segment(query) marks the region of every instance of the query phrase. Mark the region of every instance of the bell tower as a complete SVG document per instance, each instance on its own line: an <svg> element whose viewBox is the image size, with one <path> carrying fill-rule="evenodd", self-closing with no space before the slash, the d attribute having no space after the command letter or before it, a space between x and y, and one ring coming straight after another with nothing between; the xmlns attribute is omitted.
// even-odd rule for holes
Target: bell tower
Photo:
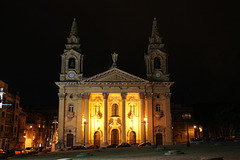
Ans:
<svg viewBox="0 0 240 160"><path fill-rule="evenodd" d="M83 55L79 52L81 52L80 45L80 39L78 36L76 19L74 18L71 29L69 37L67 38L67 42L65 45L66 48L61 56L62 61L61 66L60 82L61 81L78 81L82 79L83 73Z"/></svg>
<svg viewBox="0 0 240 160"><path fill-rule="evenodd" d="M157 22L156 18L154 18L152 29L152 34L150 38L149 39L148 52L144 56L145 61L146 65L146 71L147 79L153 81L169 81L168 66L168 56L165 52L164 44L161 37L159 37Z"/></svg>

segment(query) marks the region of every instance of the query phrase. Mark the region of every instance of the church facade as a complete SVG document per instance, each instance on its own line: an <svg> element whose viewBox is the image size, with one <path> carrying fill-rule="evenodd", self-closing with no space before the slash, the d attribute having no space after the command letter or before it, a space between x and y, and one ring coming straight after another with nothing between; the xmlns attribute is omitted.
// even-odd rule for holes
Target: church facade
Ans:
<svg viewBox="0 0 240 160"><path fill-rule="evenodd" d="M152 34L149 40L148 53L144 55L146 66L146 79L141 78L117 68L117 60L118 54L114 53L112 55L113 64L109 70L87 78L83 76L83 55L80 50L79 38L77 32L77 27L76 20L74 19L69 37L67 39L66 48L61 56L62 60L61 65L60 81L55 83L59 88L59 108L58 131L58 139L66 147L82 145L88 146L93 145L99 147L105 147L108 145L118 145L124 143L135 144L144 142L148 142L159 145L168 145L172 144L172 128L170 106L170 99L171 95L170 88L173 83L169 81L168 64L168 56L165 52L162 40L159 36L156 19L153 20Z"/></svg>

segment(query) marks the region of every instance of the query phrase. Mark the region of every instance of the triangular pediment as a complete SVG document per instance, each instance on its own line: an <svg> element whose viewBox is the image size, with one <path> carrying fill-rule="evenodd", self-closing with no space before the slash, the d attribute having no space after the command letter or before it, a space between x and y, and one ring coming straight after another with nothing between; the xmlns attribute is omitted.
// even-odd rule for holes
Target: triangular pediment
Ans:
<svg viewBox="0 0 240 160"><path fill-rule="evenodd" d="M84 82L149 82L146 80L141 78L126 72L121 70L117 68L112 68L106 71L91 77L84 80Z"/></svg>

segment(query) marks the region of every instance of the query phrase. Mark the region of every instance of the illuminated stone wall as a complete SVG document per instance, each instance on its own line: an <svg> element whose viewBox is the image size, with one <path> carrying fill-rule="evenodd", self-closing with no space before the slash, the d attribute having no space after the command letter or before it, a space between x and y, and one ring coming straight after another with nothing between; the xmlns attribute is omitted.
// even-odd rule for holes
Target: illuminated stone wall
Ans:
<svg viewBox="0 0 240 160"><path fill-rule="evenodd" d="M172 85L172 82L160 82L155 85L156 89L152 90L152 86L149 90L144 89L147 83L143 82L138 84L140 87L134 87L129 84L124 84L129 86L124 89L121 87L109 89L112 84L110 83L103 87L102 85L89 87L89 85L85 84L80 85L76 82L66 83L68 82L59 82L58 84L60 88L59 106L59 114L58 137L63 143L63 147L71 146L75 146L83 144L87 146L96 145L97 147L115 144L120 144L125 142L131 144L139 143L147 141L153 144L165 145L172 144L172 137L170 105L170 96L171 96L169 87Z"/></svg>

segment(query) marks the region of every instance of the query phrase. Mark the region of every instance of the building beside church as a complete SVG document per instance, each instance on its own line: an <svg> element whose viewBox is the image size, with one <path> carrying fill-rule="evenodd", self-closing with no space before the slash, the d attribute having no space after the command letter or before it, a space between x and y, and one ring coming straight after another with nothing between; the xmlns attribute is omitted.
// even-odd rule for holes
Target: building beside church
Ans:
<svg viewBox="0 0 240 160"><path fill-rule="evenodd" d="M77 146L83 144L87 146L92 145L99 147L104 147L108 145L114 144L118 145L124 143L134 144L144 142L148 142L159 145L168 145L172 144L172 128L170 106L170 99L171 95L170 88L174 82L169 82L168 63L168 56L165 52L164 45L161 37L159 37L156 18L154 18L152 29L152 34L149 39L148 52L144 56L146 67L146 79L141 78L117 68L117 60L118 54L114 53L112 55L113 64L110 68L104 72L98 74L91 77L84 77L83 60L83 55L80 49L79 37L78 37L76 20L74 19L69 37L67 39L66 48L61 56L61 66L60 81L55 83L59 88L58 138L63 147Z"/></svg>
<svg viewBox="0 0 240 160"><path fill-rule="evenodd" d="M20 107L20 97L19 93L13 93L9 92L8 85L8 84L1 80L0 81L0 91L3 95L0 96L0 104L1 102L0 111L0 149L2 149L6 150L15 148L22 145L22 144L19 140L19 134L20 134L22 130L19 126L21 125L19 121L23 118L20 117L26 113L22 111L22 107Z"/></svg>

